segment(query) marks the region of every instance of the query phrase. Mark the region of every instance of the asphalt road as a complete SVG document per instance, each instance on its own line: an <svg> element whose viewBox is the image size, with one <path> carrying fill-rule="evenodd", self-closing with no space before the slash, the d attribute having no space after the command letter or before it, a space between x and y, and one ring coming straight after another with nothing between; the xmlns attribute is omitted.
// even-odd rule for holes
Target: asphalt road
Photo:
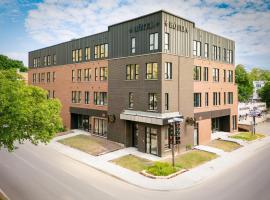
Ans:
<svg viewBox="0 0 270 200"><path fill-rule="evenodd" d="M257 151L254 155L240 164L233 167L190 188L176 191L167 191L165 192L145 190L128 184L69 158L55 151L49 147L43 146L34 146L30 144L25 144L13 153L9 153L3 150L0 151L0 186L12 200L82 200L86 199L94 200L98 199L107 200L121 199L130 200L146 200L144 199L171 200L175 199L182 200L245 200L270 200L270 145L265 146Z"/></svg>

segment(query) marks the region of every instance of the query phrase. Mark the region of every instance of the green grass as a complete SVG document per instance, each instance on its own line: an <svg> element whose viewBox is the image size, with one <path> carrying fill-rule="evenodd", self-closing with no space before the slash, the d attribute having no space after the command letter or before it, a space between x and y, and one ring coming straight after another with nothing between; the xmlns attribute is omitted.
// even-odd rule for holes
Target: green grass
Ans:
<svg viewBox="0 0 270 200"><path fill-rule="evenodd" d="M248 132L242 132L235 135L229 137L231 138L238 139L239 139L247 141L251 141L265 137L265 135L256 133L254 136L252 133Z"/></svg>
<svg viewBox="0 0 270 200"><path fill-rule="evenodd" d="M230 152L241 147L241 145L237 144L238 143L228 141L220 140L215 140L211 141L208 145L209 146L220 149L224 150L222 151Z"/></svg>
<svg viewBox="0 0 270 200"><path fill-rule="evenodd" d="M132 155L128 155L112 160L111 162L116 164L120 166L131 170L137 172L139 172L146 169L153 164L153 162L149 160Z"/></svg>
<svg viewBox="0 0 270 200"><path fill-rule="evenodd" d="M176 166L180 166L184 169L190 169L202 164L213 159L217 158L218 156L215 154L203 151L195 150L191 150L193 151L190 151L181 155L177 156L175 160Z"/></svg>
<svg viewBox="0 0 270 200"><path fill-rule="evenodd" d="M78 135L64 139L60 140L58 140L59 143L72 147L95 156L100 154L106 152L118 149L121 147L112 143L111 143L105 139L92 136L84 135L80 134L82 135Z"/></svg>
<svg viewBox="0 0 270 200"><path fill-rule="evenodd" d="M165 162L155 162L154 165L150 166L147 168L147 172L153 175L158 176L167 176L176 172L180 170L181 168L180 166L174 167L169 163Z"/></svg>

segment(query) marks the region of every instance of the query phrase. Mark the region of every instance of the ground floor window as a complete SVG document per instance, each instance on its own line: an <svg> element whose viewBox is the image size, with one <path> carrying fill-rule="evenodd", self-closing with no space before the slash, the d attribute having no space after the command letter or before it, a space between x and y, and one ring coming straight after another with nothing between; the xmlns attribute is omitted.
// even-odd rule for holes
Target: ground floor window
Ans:
<svg viewBox="0 0 270 200"><path fill-rule="evenodd" d="M233 130L236 130L237 128L237 115L233 115L232 118L232 126Z"/></svg>
<svg viewBox="0 0 270 200"><path fill-rule="evenodd" d="M158 153L157 136L157 129L155 128L146 127L146 152L152 154L157 155Z"/></svg>
<svg viewBox="0 0 270 200"><path fill-rule="evenodd" d="M99 135L105 137L107 137L107 120L105 119L98 118L94 118L94 129L93 134Z"/></svg>
<svg viewBox="0 0 270 200"><path fill-rule="evenodd" d="M171 149L170 140L169 126L165 128L164 137L164 149L167 150Z"/></svg>

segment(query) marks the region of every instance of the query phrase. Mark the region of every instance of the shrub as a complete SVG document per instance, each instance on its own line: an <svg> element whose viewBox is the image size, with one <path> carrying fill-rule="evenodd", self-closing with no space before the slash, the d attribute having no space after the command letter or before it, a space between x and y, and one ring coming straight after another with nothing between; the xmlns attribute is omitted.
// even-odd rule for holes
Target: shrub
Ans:
<svg viewBox="0 0 270 200"><path fill-rule="evenodd" d="M186 150L191 150L192 149L192 145L191 144L187 144L186 146Z"/></svg>
<svg viewBox="0 0 270 200"><path fill-rule="evenodd" d="M147 168L147 172L153 175L158 176L167 176L176 172L180 170L182 168L179 166L175 167L174 168L171 164L163 162L155 162L154 165L151 166Z"/></svg>

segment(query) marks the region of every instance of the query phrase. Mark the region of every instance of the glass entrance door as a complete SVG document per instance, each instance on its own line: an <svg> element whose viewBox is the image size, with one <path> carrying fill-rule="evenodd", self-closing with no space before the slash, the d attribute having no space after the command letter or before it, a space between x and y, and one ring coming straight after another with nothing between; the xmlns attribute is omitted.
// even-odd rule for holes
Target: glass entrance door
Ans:
<svg viewBox="0 0 270 200"><path fill-rule="evenodd" d="M215 132L220 130L220 119L218 118L212 118L212 132Z"/></svg>
<svg viewBox="0 0 270 200"><path fill-rule="evenodd" d="M138 136L139 132L138 128L138 124L134 123L132 125L132 146L134 147L138 147Z"/></svg>
<svg viewBox="0 0 270 200"><path fill-rule="evenodd" d="M157 129L153 128L151 128L147 127L146 130L146 153L148 153L156 155L158 154L157 139Z"/></svg>

